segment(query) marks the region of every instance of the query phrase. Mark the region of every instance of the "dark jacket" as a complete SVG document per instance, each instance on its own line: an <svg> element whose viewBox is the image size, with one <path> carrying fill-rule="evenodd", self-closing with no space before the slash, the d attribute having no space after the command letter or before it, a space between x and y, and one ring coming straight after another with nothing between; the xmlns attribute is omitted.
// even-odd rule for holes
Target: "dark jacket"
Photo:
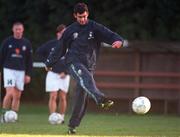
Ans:
<svg viewBox="0 0 180 137"><path fill-rule="evenodd" d="M81 63L85 66L86 66L88 70L94 70L96 63L97 57L98 57L101 44L99 43L104 42L111 45L114 42L118 40L123 41L123 40L118 34L113 32L107 28L102 25L95 22L96 21L89 20L87 24L85 25L81 25L77 22L74 23L69 26L63 34L63 35L59 41L60 46L57 46L56 48L50 55L45 63L47 67L52 67L57 60L61 57L65 55L66 63L68 64L77 62Z"/></svg>
<svg viewBox="0 0 180 137"><path fill-rule="evenodd" d="M41 46L36 50L36 54L37 54L40 61L45 62L48 57L51 51L52 52L55 48L57 46L59 46L58 41L57 39L52 39L54 40L51 40L47 42ZM58 73L64 72L67 73L65 63L64 57L61 58L57 61L55 65L53 65L52 70L53 72Z"/></svg>
<svg viewBox="0 0 180 137"><path fill-rule="evenodd" d="M32 49L30 41L25 38L20 39L16 39L12 36L10 36L2 42L0 53L0 60L1 70L3 67L6 68L17 70L24 70L26 74L30 76L32 71Z"/></svg>

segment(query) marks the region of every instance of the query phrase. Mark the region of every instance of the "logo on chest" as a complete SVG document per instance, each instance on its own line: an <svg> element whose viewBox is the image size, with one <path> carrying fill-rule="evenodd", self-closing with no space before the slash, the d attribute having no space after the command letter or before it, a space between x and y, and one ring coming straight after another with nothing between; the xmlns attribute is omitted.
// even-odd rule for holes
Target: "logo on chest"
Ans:
<svg viewBox="0 0 180 137"><path fill-rule="evenodd" d="M8 48L12 48L12 45L8 45Z"/></svg>
<svg viewBox="0 0 180 137"><path fill-rule="evenodd" d="M88 34L87 38L88 40L93 39L94 39L94 34L91 30ZM73 38L74 40L78 38L79 34L76 32L73 33Z"/></svg>
<svg viewBox="0 0 180 137"><path fill-rule="evenodd" d="M74 33L73 34L73 38L74 40L78 38L78 33L76 32Z"/></svg>
<svg viewBox="0 0 180 137"><path fill-rule="evenodd" d="M16 55L19 55L20 54L20 50L21 49L17 48L15 50Z"/></svg>
<svg viewBox="0 0 180 137"><path fill-rule="evenodd" d="M93 39L94 39L94 35L92 31L90 31L88 36L88 40Z"/></svg>
<svg viewBox="0 0 180 137"><path fill-rule="evenodd" d="M24 57L20 54L23 53L20 51L23 51L19 48L15 48L14 51L16 53L12 53L11 56L11 57L16 58L21 58Z"/></svg>
<svg viewBox="0 0 180 137"><path fill-rule="evenodd" d="M51 48L51 52L55 50L55 48Z"/></svg>
<svg viewBox="0 0 180 137"><path fill-rule="evenodd" d="M24 51L26 51L26 46L24 44L22 47L23 52Z"/></svg>

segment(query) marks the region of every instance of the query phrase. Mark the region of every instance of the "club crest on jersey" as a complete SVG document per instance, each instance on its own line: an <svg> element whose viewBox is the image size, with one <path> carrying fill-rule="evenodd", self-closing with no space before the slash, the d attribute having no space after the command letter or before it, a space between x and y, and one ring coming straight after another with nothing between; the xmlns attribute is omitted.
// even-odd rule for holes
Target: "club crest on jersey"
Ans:
<svg viewBox="0 0 180 137"><path fill-rule="evenodd" d="M51 51L54 51L54 48L51 48Z"/></svg>
<svg viewBox="0 0 180 137"><path fill-rule="evenodd" d="M20 54L20 50L21 49L17 48L15 50L16 55L19 55Z"/></svg>
<svg viewBox="0 0 180 137"><path fill-rule="evenodd" d="M21 49L17 48L15 48L14 51L16 53L12 53L11 56L11 57L16 58L22 58L23 57L20 52L21 52Z"/></svg>
<svg viewBox="0 0 180 137"><path fill-rule="evenodd" d="M74 33L73 34L73 39L77 39L78 35L78 33L76 32Z"/></svg>
<svg viewBox="0 0 180 137"><path fill-rule="evenodd" d="M8 45L8 48L12 48L12 45Z"/></svg>
<svg viewBox="0 0 180 137"><path fill-rule="evenodd" d="M88 39L93 39L94 38L93 33L91 30L89 33Z"/></svg>
<svg viewBox="0 0 180 137"><path fill-rule="evenodd" d="M22 50L25 51L26 50L26 46L24 46L26 45L22 46Z"/></svg>

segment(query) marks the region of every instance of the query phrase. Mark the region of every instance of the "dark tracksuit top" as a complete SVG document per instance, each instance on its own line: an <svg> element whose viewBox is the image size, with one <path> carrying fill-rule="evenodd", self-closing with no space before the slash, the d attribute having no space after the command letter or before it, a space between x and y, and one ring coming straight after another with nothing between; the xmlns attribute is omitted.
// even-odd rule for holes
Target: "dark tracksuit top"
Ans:
<svg viewBox="0 0 180 137"><path fill-rule="evenodd" d="M67 65L68 64L74 62L79 62L86 66L87 70L94 70L94 69L96 65L96 61L99 53L101 42L103 42L111 45L113 42L118 40L123 41L123 39L117 34L111 31L102 25L99 24L94 21L90 20L89 20L88 24L83 26L76 22L70 25L66 30L61 38L59 42L60 46L57 46L55 50L51 54L45 63L47 67L52 67L55 62L61 57L65 55ZM68 48L68 51L66 55L65 54L67 50Z"/></svg>
<svg viewBox="0 0 180 137"><path fill-rule="evenodd" d="M123 43L123 39L117 34L111 31L107 28L95 22L96 21L89 20L87 24L85 25L81 25L77 22L74 23L67 27L61 38L59 42L60 46L57 46L56 48L50 55L45 63L47 67L52 67L53 65L60 57L65 55L66 63L68 67L68 71L73 78L77 81L76 100L74 106L72 115L70 119L69 124L70 127L74 127L79 126L80 123L86 111L88 95L89 95L95 100L96 104L101 104L104 99L104 94L96 87L95 82L93 76L93 69L94 71L96 65L96 61L98 56L101 44L99 43L103 42L111 45L116 41L122 41Z"/></svg>
<svg viewBox="0 0 180 137"><path fill-rule="evenodd" d="M30 41L25 38L24 37L20 39L16 39L12 36L10 36L2 42L0 53L0 61L1 69L3 68L7 68L16 70L20 70L25 71L25 74L31 76L32 68L32 49Z"/></svg>
<svg viewBox="0 0 180 137"><path fill-rule="evenodd" d="M92 76L89 77L88 76L89 75L81 75L82 70L86 68L89 72L85 70L83 74L85 74L89 73L94 70L99 52L101 44L99 43L103 42L112 45L115 41L119 41L118 40L123 42L123 39L117 34L111 31L107 28L95 22L96 21L89 20L87 24L85 25L81 25L77 22L74 23L67 27L60 40L59 41L59 45L55 49L50 55L45 63L47 67L51 67L56 63L59 58L65 55L65 60L67 65L69 69L68 70L70 74L74 77L87 93L91 95L95 100L97 104L100 102L98 98L99 94L96 87L95 86L94 81ZM91 83L85 83L90 79L87 79L90 78ZM82 78L84 77L88 77L88 78ZM78 66L76 65L79 64ZM93 86L91 85L94 84Z"/></svg>
<svg viewBox="0 0 180 137"><path fill-rule="evenodd" d="M56 39L52 39L54 40L51 40L47 42L41 46L36 50L36 53L41 61L45 62L48 57L51 51L52 52L55 48L56 46L60 46L58 44L58 40ZM62 57L52 68L52 72L56 73L60 73L63 72L67 74L67 71L66 70L64 57Z"/></svg>

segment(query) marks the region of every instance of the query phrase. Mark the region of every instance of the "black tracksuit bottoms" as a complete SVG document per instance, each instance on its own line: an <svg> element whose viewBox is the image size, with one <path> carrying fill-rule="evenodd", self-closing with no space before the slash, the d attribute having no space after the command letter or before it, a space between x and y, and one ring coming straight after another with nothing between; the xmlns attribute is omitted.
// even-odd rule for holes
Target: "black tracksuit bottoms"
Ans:
<svg viewBox="0 0 180 137"><path fill-rule="evenodd" d="M75 96L75 102L72 104L74 104L73 109L72 115L69 122L69 127L75 127L79 126L80 123L86 111L88 100L88 96L92 97L95 101L97 105L101 103L102 102L104 98L104 94L101 92L99 90L96 86L95 81L93 77L93 73L86 68L83 64L79 63L68 64L68 71L70 75L74 78L77 83L76 91Z"/></svg>

